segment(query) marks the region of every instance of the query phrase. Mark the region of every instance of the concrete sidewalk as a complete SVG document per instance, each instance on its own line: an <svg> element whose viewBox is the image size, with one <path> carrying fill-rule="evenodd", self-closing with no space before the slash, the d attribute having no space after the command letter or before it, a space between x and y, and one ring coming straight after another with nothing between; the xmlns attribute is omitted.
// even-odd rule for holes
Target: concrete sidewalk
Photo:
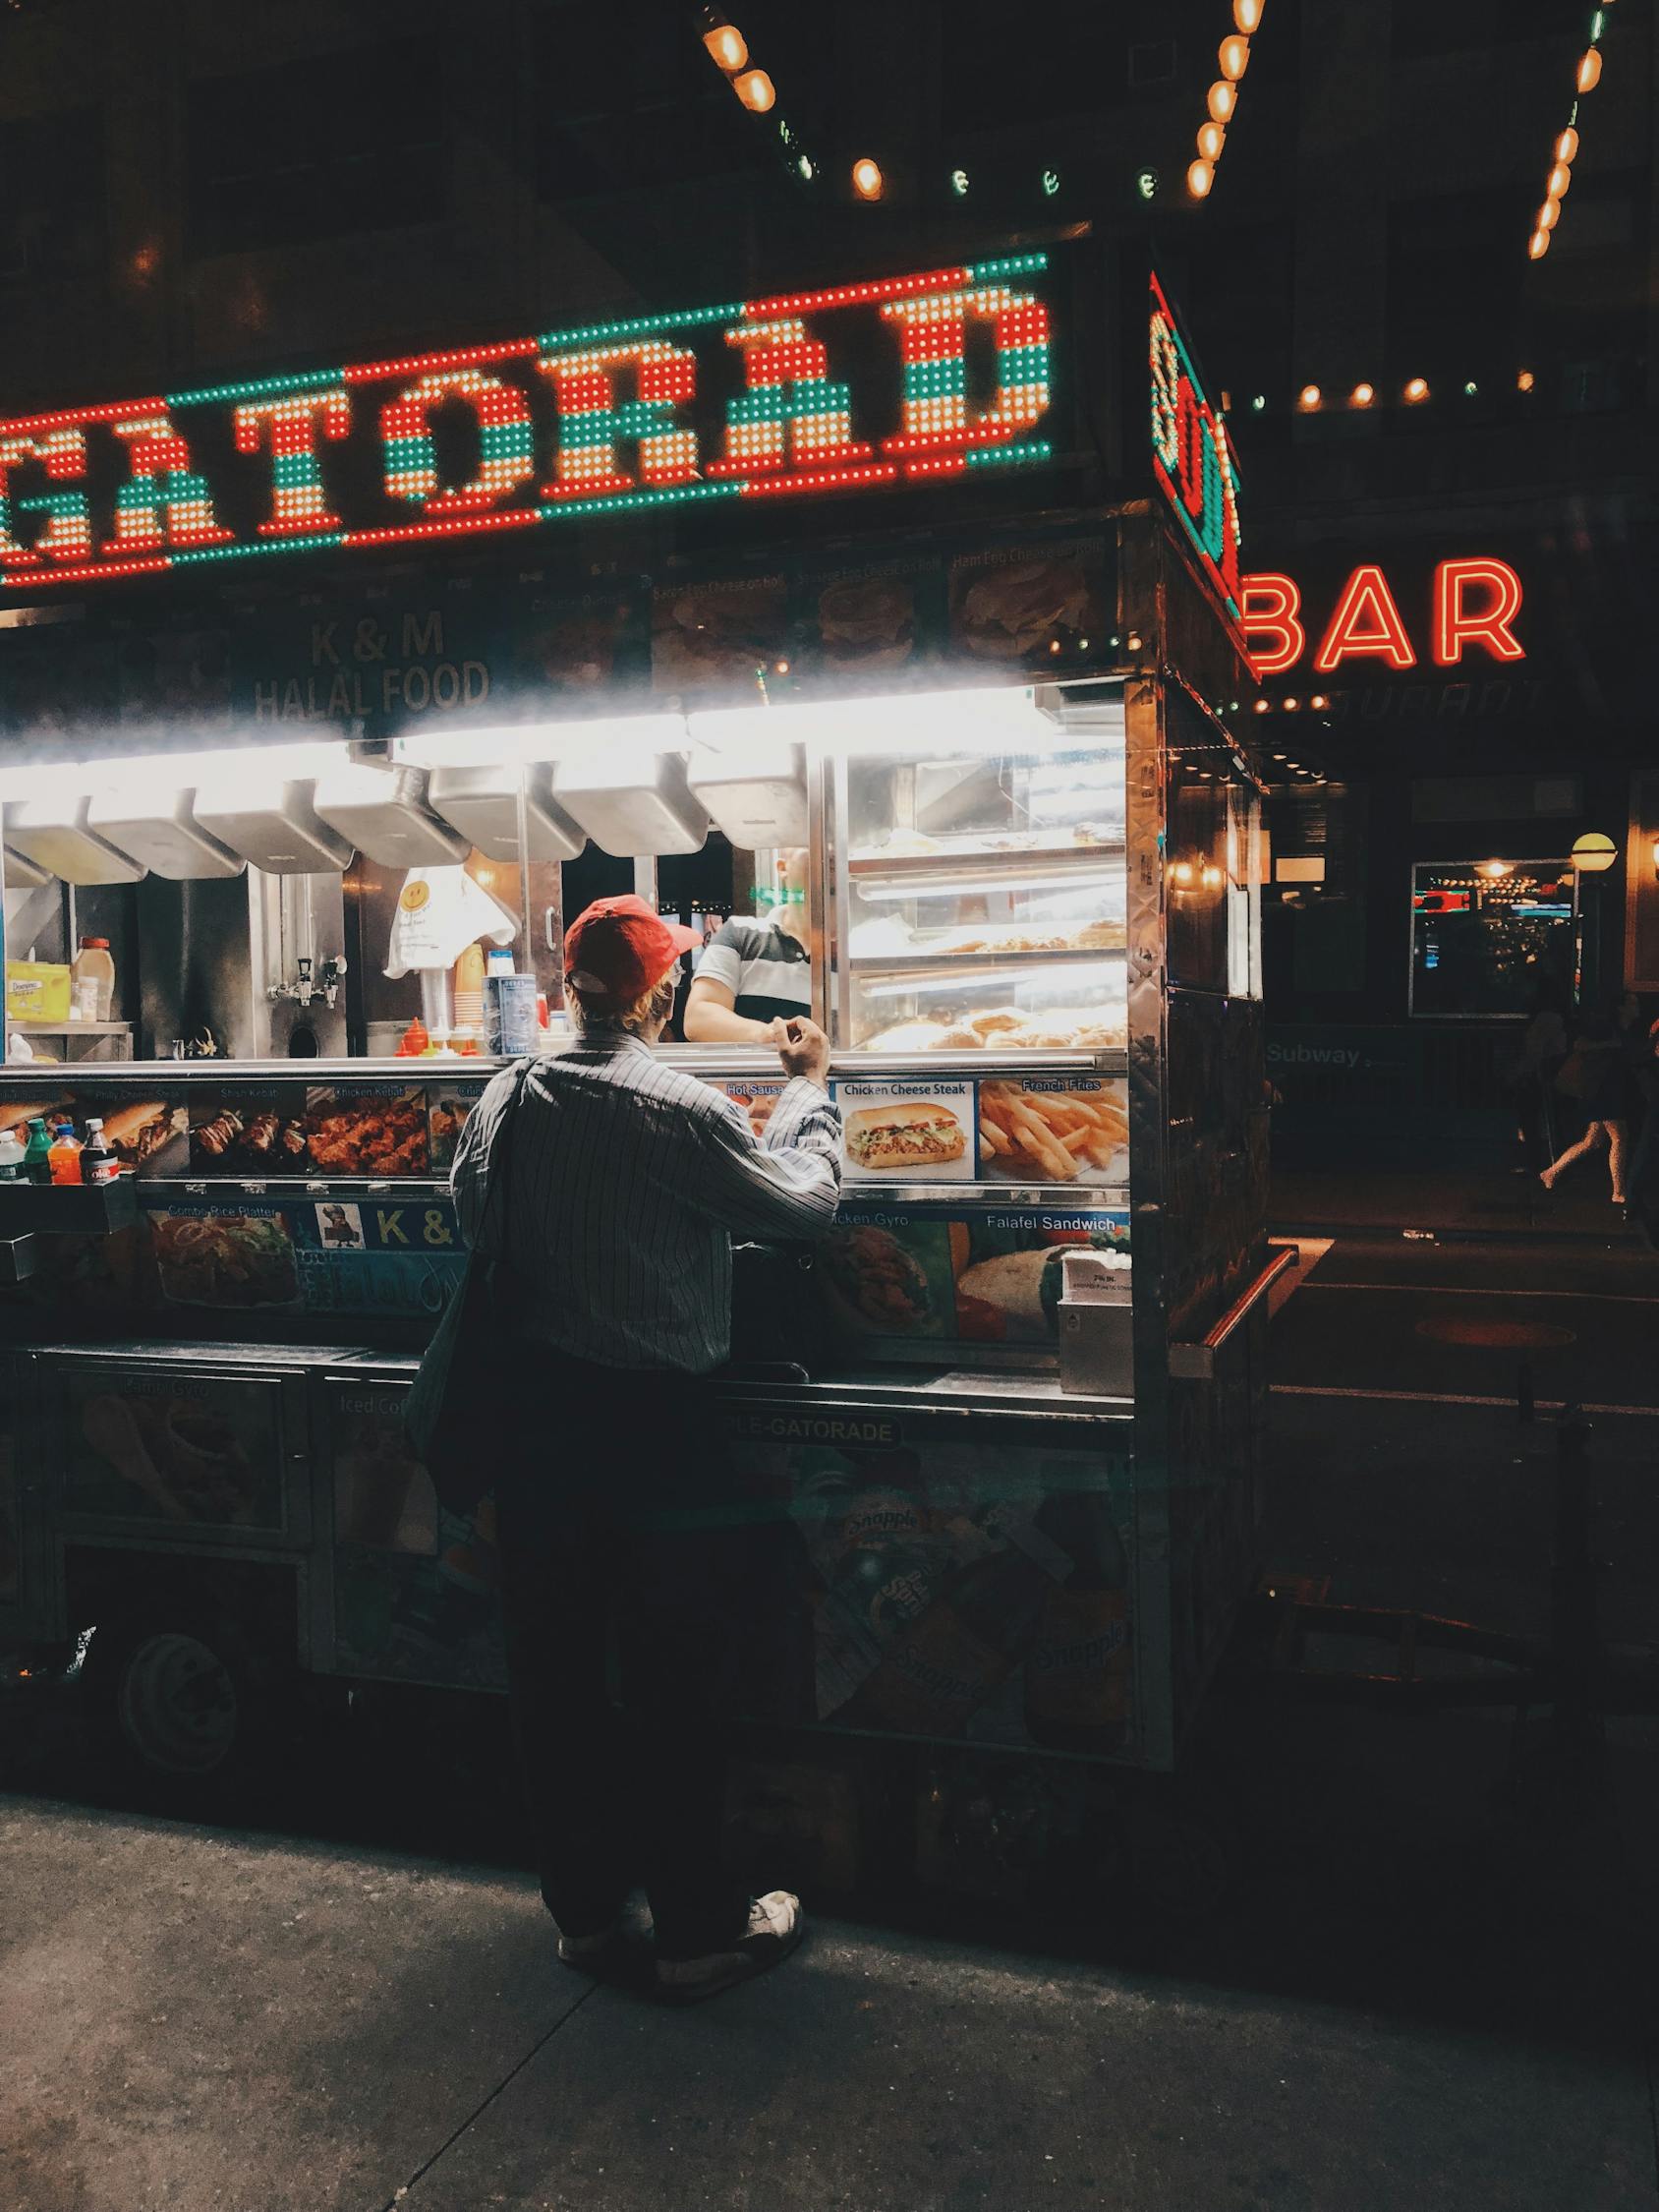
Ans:
<svg viewBox="0 0 1659 2212"><path fill-rule="evenodd" d="M1634 2212L1657 2196L1649 2091L1641 2057L1596 2007L1564 2008L1557 2032L1538 2033L1524 2001L1500 2026L1459 2013L1458 1984L1473 1999L1484 1977L1445 1940L1448 1988L1419 2004L1344 2004L1211 1970L1152 1971L820 1920L802 1955L768 1981L684 2012L561 1969L530 1879L442 1868L383 1851L202 1829L13 1797L0 1802L5 1899L0 2007L0 2203L16 2212L630 2212L708 2205L749 2212L949 2212L1103 2206L1152 2212Z"/></svg>

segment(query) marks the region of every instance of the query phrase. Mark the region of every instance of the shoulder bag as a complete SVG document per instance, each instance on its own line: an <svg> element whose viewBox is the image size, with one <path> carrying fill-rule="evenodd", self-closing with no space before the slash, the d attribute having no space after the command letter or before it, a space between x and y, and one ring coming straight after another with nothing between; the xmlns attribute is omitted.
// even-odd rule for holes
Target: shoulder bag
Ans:
<svg viewBox="0 0 1659 2212"><path fill-rule="evenodd" d="M511 1271L505 1259L487 1254L476 1241L426 1352L402 1412L405 1436L413 1454L427 1466L441 1505L455 1514L470 1514L495 1480L513 1446L521 1358L516 1356L513 1332L517 1304L511 1294ZM512 1135L531 1063L519 1065L513 1089L489 1149L477 1239L485 1238L497 1193L505 1194Z"/></svg>

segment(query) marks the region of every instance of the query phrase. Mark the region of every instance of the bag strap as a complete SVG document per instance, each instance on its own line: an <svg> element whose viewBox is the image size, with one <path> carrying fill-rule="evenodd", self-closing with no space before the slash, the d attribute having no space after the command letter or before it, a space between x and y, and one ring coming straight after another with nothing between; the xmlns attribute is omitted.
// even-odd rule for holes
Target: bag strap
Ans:
<svg viewBox="0 0 1659 2212"><path fill-rule="evenodd" d="M498 1188L504 1188L511 1151L514 1127L533 1061L527 1058L516 1065L513 1086L489 1147L486 1167L485 1184L479 1214L479 1235L476 1249L483 1252L489 1224L491 1203ZM498 1257L502 1255L484 1252L484 1256Z"/></svg>

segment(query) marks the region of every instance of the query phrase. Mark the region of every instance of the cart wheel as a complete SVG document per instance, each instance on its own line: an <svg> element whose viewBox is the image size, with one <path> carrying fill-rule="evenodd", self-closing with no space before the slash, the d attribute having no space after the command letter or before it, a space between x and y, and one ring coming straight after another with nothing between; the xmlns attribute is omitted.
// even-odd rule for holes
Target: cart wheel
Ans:
<svg viewBox="0 0 1659 2212"><path fill-rule="evenodd" d="M1203 1919L1223 1905L1238 1877L1233 1852L1227 1836L1214 1822L1186 1809L1167 1807L1137 1812L1130 1821L1127 1841L1131 1893L1139 1907L1165 1920L1190 1923Z"/></svg>
<svg viewBox="0 0 1659 2212"><path fill-rule="evenodd" d="M87 1663L88 1684L119 1756L138 1775L184 1791L221 1782L246 1762L262 1709L241 1642L225 1624L181 1610L118 1622L95 1633Z"/></svg>

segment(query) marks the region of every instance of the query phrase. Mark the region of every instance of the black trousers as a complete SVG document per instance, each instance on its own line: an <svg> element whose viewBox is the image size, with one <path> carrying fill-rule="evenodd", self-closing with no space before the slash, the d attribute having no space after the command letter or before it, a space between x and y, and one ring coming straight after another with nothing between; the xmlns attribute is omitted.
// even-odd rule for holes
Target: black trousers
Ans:
<svg viewBox="0 0 1659 2212"><path fill-rule="evenodd" d="M602 1369L528 1348L522 1456L497 1486L511 1711L523 1782L536 1835L543 1900L564 1934L587 1935L608 1926L637 1885L650 1896L659 1956L692 1957L728 1946L746 1927L747 1892L720 1872L726 1765L720 1720L735 1705L746 1563L743 1533L721 1498L720 1458L710 1386L687 1375Z"/></svg>

